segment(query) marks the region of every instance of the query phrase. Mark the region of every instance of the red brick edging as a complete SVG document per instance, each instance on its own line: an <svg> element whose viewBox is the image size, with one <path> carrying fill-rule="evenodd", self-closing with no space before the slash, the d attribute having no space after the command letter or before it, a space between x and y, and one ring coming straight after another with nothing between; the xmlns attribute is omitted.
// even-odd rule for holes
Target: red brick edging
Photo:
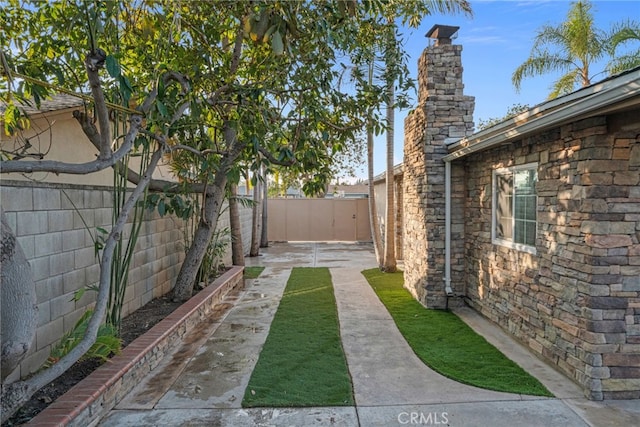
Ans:
<svg viewBox="0 0 640 427"><path fill-rule="evenodd" d="M243 283L243 267L234 266L208 286L144 334L129 344L122 352L100 367L41 412L25 425L32 426L80 426L84 427L95 424L111 410L126 394L160 363L166 352L179 342L182 337L196 325L201 322L224 297L230 291Z"/></svg>

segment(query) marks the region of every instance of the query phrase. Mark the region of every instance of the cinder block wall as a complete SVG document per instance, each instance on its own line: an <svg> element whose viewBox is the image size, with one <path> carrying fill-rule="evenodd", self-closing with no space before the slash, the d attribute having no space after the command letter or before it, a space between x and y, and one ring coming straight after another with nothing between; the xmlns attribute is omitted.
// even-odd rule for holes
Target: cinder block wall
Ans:
<svg viewBox="0 0 640 427"><path fill-rule="evenodd" d="M78 319L95 301L95 292L87 291L77 302L73 299L75 292L84 287L98 283L99 267L94 245L97 227L110 229L112 212L112 196L109 187L62 184L48 184L3 180L0 190L0 203L17 238L31 265L36 287L39 319L35 342L29 354L9 379L14 380L37 371L50 354L51 348L67 330L72 329ZM184 257L184 222L172 216L161 217L156 212L148 214L141 228L129 275L129 285L126 292L123 315L129 314L156 297L163 295L171 290ZM251 226L251 209L241 208L245 253L248 252ZM229 227L228 210L222 213L220 227ZM224 257L224 265L231 265L231 255L229 250Z"/></svg>
<svg viewBox="0 0 640 427"><path fill-rule="evenodd" d="M587 396L594 400L640 398L640 137L640 112L581 120L466 159L466 271L467 295L472 306L510 332L536 353L551 362L582 386ZM538 228L536 244L537 254L533 255L491 244L491 172L496 168L513 166L538 161Z"/></svg>

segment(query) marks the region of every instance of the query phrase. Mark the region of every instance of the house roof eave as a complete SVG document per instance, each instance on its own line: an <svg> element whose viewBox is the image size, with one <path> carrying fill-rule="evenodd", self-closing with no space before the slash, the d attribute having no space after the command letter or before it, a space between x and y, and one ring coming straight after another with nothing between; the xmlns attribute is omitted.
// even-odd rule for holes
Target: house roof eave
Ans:
<svg viewBox="0 0 640 427"><path fill-rule="evenodd" d="M67 94L57 94L49 98L42 100L38 109L34 104L18 103L18 107L21 111L23 113L33 118L52 113L56 113L78 108L84 105L84 101L80 97ZM7 105L1 102L0 103L0 113L4 111Z"/></svg>
<svg viewBox="0 0 640 427"><path fill-rule="evenodd" d="M586 117L600 111L612 111L613 104L626 105L631 98L640 97L640 68L628 73L622 74L616 78L604 81L560 98L555 99L542 104L497 125L448 144L449 154L443 157L443 161L452 161L476 152L485 150L512 140L573 120Z"/></svg>
<svg viewBox="0 0 640 427"><path fill-rule="evenodd" d="M394 166L394 177L398 176L403 174L403 164L405 163L399 163ZM386 180L386 172L383 172L379 174L375 176L374 175L373 182L375 184Z"/></svg>

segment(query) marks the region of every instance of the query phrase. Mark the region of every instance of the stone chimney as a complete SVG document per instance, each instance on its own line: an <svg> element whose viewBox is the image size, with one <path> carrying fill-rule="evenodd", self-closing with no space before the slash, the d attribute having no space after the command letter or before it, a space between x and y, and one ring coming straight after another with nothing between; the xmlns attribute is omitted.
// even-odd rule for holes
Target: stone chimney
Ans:
<svg viewBox="0 0 640 427"><path fill-rule="evenodd" d="M461 52L463 46L451 44L459 27L440 25L434 25L427 34L434 42L423 51L418 63L418 107L405 120L403 197L404 203L404 245L405 285L421 303L430 308L444 308L456 303L445 294L444 272L445 256L445 166L442 157L448 153L446 143L473 134L473 122L474 98L463 94ZM452 248L452 282L454 294L461 294L465 291L462 280L463 264L462 240L464 229L460 209L454 210L460 217L453 216L452 231L452 241L460 244ZM464 200L464 170L452 168L454 205Z"/></svg>

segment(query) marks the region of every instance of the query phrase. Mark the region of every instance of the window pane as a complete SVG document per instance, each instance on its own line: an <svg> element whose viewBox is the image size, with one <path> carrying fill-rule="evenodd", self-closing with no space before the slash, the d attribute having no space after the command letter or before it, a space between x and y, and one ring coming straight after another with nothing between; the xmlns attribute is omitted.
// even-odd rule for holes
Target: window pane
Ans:
<svg viewBox="0 0 640 427"><path fill-rule="evenodd" d="M531 221L535 221L536 219L537 203L537 199L535 195L531 195L533 196L527 196L525 199L525 203L526 205L524 213L524 218Z"/></svg>
<svg viewBox="0 0 640 427"><path fill-rule="evenodd" d="M528 245L533 246L535 245L536 223L533 221L515 220L515 233L513 241L516 243L519 243Z"/></svg>
<svg viewBox="0 0 640 427"><path fill-rule="evenodd" d="M497 202L496 217L496 237L503 239L511 239L513 235L512 229L513 211L513 198L512 194L513 190L513 174L505 174L503 175L496 175L496 198Z"/></svg>
<svg viewBox="0 0 640 427"><path fill-rule="evenodd" d="M525 228L525 234L523 243L527 245L534 246L535 246L536 234L536 222L529 222L525 223L527 224Z"/></svg>
<svg viewBox="0 0 640 427"><path fill-rule="evenodd" d="M525 224L523 221L519 220L515 220L515 225L514 236L513 241L517 243L522 243L524 238L524 232Z"/></svg>
<svg viewBox="0 0 640 427"><path fill-rule="evenodd" d="M537 198L535 188L537 180L537 172L534 168L525 170L523 169L505 173L495 173L496 189L495 224L496 228L495 234L496 238L535 247L537 211Z"/></svg>
<svg viewBox="0 0 640 427"><path fill-rule="evenodd" d="M515 172L515 187L514 191L515 195L515 233L514 242L534 246L535 242L536 205L537 201L535 193L535 184L537 180L537 172L534 170L524 170Z"/></svg>
<svg viewBox="0 0 640 427"><path fill-rule="evenodd" d="M511 240L513 234L512 227L512 218L501 218L497 220L496 237L507 240Z"/></svg>

